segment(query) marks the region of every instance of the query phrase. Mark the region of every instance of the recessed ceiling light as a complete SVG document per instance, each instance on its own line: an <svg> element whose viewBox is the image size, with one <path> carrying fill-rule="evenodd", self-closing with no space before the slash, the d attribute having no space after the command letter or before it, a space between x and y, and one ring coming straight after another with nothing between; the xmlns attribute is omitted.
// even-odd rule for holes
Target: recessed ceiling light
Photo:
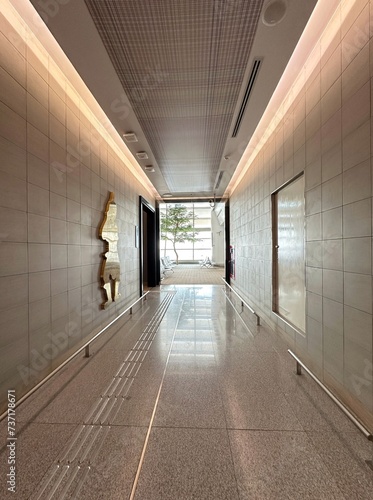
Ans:
<svg viewBox="0 0 373 500"><path fill-rule="evenodd" d="M123 136L127 143L128 142L138 142L138 139L134 132L130 132L123 134Z"/></svg>
<svg viewBox="0 0 373 500"><path fill-rule="evenodd" d="M267 26L274 26L278 24L282 21L286 14L287 10L287 4L286 0L271 0L266 6L264 10L262 15L262 19L263 23Z"/></svg>
<svg viewBox="0 0 373 500"><path fill-rule="evenodd" d="M136 154L137 158L141 160L148 159L148 156L146 152L144 151L140 151L142 152L137 152Z"/></svg>
<svg viewBox="0 0 373 500"><path fill-rule="evenodd" d="M172 193L165 193L161 196L164 198L169 198L173 196Z"/></svg>
<svg viewBox="0 0 373 500"><path fill-rule="evenodd" d="M145 171L151 172L155 172L155 170L153 166L154 165L148 165L144 167Z"/></svg>

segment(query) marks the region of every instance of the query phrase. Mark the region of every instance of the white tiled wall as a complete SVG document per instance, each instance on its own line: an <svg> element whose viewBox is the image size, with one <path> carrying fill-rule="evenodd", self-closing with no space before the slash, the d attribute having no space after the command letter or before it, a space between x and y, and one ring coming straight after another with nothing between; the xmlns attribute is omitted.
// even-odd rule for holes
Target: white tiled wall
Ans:
<svg viewBox="0 0 373 500"><path fill-rule="evenodd" d="M233 283L266 320L283 332L292 346L317 374L367 422L373 426L372 319L372 136L373 35L373 0L345 0L340 3L333 22L337 29L334 38L327 29L315 49L322 55L315 68L309 69L307 60L303 69L305 83L296 99L253 161L243 180L231 195L231 241L236 251L236 278ZM271 193L303 169L305 173L306 227L306 339L302 338L272 313L272 282Z"/></svg>
<svg viewBox="0 0 373 500"><path fill-rule="evenodd" d="M19 397L60 362L69 349L108 322L117 312L139 296L139 276L138 251L135 247L135 227L138 223L139 194L153 204L153 196L135 176L86 116L86 111L78 94L72 90L68 79L62 76L59 82L53 76L60 71L45 51L36 55L24 42L2 14L0 20L0 308L0 412L2 411L7 389L16 388ZM114 191L118 209L121 267L120 300L106 311L100 309L102 298L98 278L103 243L97 236L109 191Z"/></svg>

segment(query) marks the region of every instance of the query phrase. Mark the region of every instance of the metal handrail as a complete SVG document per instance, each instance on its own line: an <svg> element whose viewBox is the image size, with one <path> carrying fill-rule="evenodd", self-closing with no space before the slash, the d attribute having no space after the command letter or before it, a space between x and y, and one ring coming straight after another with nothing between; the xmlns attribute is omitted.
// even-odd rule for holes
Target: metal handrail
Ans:
<svg viewBox="0 0 373 500"><path fill-rule="evenodd" d="M246 303L242 298L227 282L224 277L221 277L221 278L224 282L226 286L228 286L231 291L240 299L242 308L244 306L246 307L256 316L257 320L256 324L259 326L260 324L260 316L255 312L253 308Z"/></svg>
<svg viewBox="0 0 373 500"><path fill-rule="evenodd" d="M128 311L132 314L132 308L141 300L146 300L146 295L150 292L147 291L139 298L107 325L78 349L68 358L30 390L15 403L15 407L20 404L30 396L39 388L67 364L73 359L81 352L85 349L85 357L89 357L89 345L96 339L101 335L114 323ZM0 415L0 421L4 419L8 413L8 408L4 413Z"/></svg>
<svg viewBox="0 0 373 500"><path fill-rule="evenodd" d="M373 435L369 431L345 405L319 380L299 359L289 348L288 352L296 361L296 371L297 375L301 375L301 368L303 368L310 376L338 406L354 424L364 435L368 440L373 441Z"/></svg>

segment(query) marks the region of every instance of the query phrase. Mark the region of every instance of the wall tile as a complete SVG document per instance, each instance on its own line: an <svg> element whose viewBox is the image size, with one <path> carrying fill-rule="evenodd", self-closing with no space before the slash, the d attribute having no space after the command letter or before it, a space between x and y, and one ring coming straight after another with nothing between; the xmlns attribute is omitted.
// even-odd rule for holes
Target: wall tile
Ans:
<svg viewBox="0 0 373 500"><path fill-rule="evenodd" d="M11 109L20 116L25 119L26 117L26 92L25 88L18 83L10 74L0 67L0 101Z"/></svg>
<svg viewBox="0 0 373 500"><path fill-rule="evenodd" d="M322 271L323 275L323 282L322 284L323 296L332 300L343 303L344 296L343 293L343 271L337 271L325 269Z"/></svg>
<svg viewBox="0 0 373 500"><path fill-rule="evenodd" d="M323 96L330 88L341 75L342 62L341 51L341 47L337 46L335 50L329 59L327 63L321 69L321 96Z"/></svg>
<svg viewBox="0 0 373 500"><path fill-rule="evenodd" d="M27 121L30 123L43 134L46 136L48 135L49 126L49 114L47 109L36 99L32 95L28 93L27 96Z"/></svg>
<svg viewBox="0 0 373 500"><path fill-rule="evenodd" d="M50 222L50 231L51 243L66 244L67 244L67 222L59 219L52 219L51 217Z"/></svg>
<svg viewBox="0 0 373 500"><path fill-rule="evenodd" d="M63 99L51 88L49 86L49 109L50 113L62 123L64 124L65 122L65 103Z"/></svg>
<svg viewBox="0 0 373 500"><path fill-rule="evenodd" d="M44 271L49 270L51 265L50 260L50 244L39 244L29 243L28 246L29 273Z"/></svg>
<svg viewBox="0 0 373 500"><path fill-rule="evenodd" d="M28 152L39 158L45 162L49 163L49 142L48 137L30 123L27 123L27 148Z"/></svg>
<svg viewBox="0 0 373 500"><path fill-rule="evenodd" d="M66 198L57 194L51 192L50 195L50 216L54 218L57 218L62 220L66 220L67 210L67 202Z"/></svg>
<svg viewBox="0 0 373 500"><path fill-rule="evenodd" d="M335 239L342 238L342 207L334 209L323 212L322 217L322 225L323 239L327 240L330 239Z"/></svg>
<svg viewBox="0 0 373 500"><path fill-rule="evenodd" d="M27 273L28 272L27 259L27 243L16 243L4 241L0 243L0 262L5 263L0 269L0 276L8 276Z"/></svg>
<svg viewBox="0 0 373 500"><path fill-rule="evenodd" d="M48 110L48 84L41 76L33 67L30 63L27 63L27 91L39 102Z"/></svg>
<svg viewBox="0 0 373 500"><path fill-rule="evenodd" d="M27 166L28 182L35 185L45 189L49 190L49 165L45 162L33 155L29 153L27 156Z"/></svg>
<svg viewBox="0 0 373 500"><path fill-rule="evenodd" d="M368 42L353 60L347 67L342 74L342 96L343 102L345 102L370 80L369 56L369 46Z"/></svg>
<svg viewBox="0 0 373 500"><path fill-rule="evenodd" d="M68 275L67 270L68 269L65 268L61 269L53 269L51 272L51 294L53 295L60 294L67 291L68 287L67 285L68 281Z"/></svg>
<svg viewBox="0 0 373 500"><path fill-rule="evenodd" d="M51 140L57 144L62 148L66 148L66 130L64 124L63 124L55 117L51 114L50 116L49 127L49 136Z"/></svg>
<svg viewBox="0 0 373 500"><path fill-rule="evenodd" d="M50 151L50 190L55 193L66 197L67 183L67 173L69 169L66 163L66 151L56 143L53 141L49 141Z"/></svg>
<svg viewBox="0 0 373 500"><path fill-rule="evenodd" d="M73 200L78 203L80 203L81 196L80 189L80 184L79 169L69 171L68 169L67 177L66 182L67 180L67 198L71 200Z"/></svg>
<svg viewBox="0 0 373 500"><path fill-rule="evenodd" d="M322 274L322 269L310 267L306 267L306 285L307 291L309 291L316 294L322 295L322 279L323 281Z"/></svg>
<svg viewBox="0 0 373 500"><path fill-rule="evenodd" d="M353 5L351 9L351 2L345 2L341 4L342 9L341 12L344 20L341 27L342 43L342 52L343 56L342 63L342 68L345 69L361 51L369 40L369 7L365 1L363 6L361 0L357 0ZM364 5L365 9L362 8Z"/></svg>
<svg viewBox="0 0 373 500"><path fill-rule="evenodd" d="M0 310L7 310L18 307L28 304L29 293L28 292L28 286L29 278L27 274L23 274L19 275L14 275L10 278L7 276L0 278ZM10 279L11 281L11 292L10 289Z"/></svg>
<svg viewBox="0 0 373 500"><path fill-rule="evenodd" d="M323 298L323 310L328 313L324 315L323 320L323 325L330 330L336 331L342 334L343 332L343 324L344 326L343 315L344 309L342 303L332 300L328 298Z"/></svg>
<svg viewBox="0 0 373 500"><path fill-rule="evenodd" d="M311 318L319 322L322 322L322 315L323 307L322 309L323 300L321 296L310 292L306 294L307 310L307 315Z"/></svg>
<svg viewBox="0 0 373 500"><path fill-rule="evenodd" d="M67 292L62 293L57 295L54 295L51 300L52 308L52 322L53 322L62 317L66 317L68 313L68 312Z"/></svg>
<svg viewBox="0 0 373 500"><path fill-rule="evenodd" d="M343 384L344 378L344 348L343 331L336 331L324 326L323 329L323 351L324 371L328 372L333 377L341 384Z"/></svg>
<svg viewBox="0 0 373 500"><path fill-rule="evenodd" d="M355 274L356 273L344 272L344 296L345 304L361 311L371 314L372 310L372 279L371 275Z"/></svg>
<svg viewBox="0 0 373 500"><path fill-rule="evenodd" d="M321 268L322 267L323 257L323 248L321 243L319 242L307 242L306 245L306 262L307 266L313 267L317 267Z"/></svg>
<svg viewBox="0 0 373 500"><path fill-rule="evenodd" d="M0 136L6 139L22 149L26 149L26 120L6 105L0 102Z"/></svg>
<svg viewBox="0 0 373 500"><path fill-rule="evenodd" d="M0 207L0 242L4 241L19 242L27 242L27 217L25 212Z"/></svg>
<svg viewBox="0 0 373 500"><path fill-rule="evenodd" d="M26 56L28 65L32 66L37 73L47 82L48 80L48 55L44 52L42 50L38 50L37 55L33 50L28 44Z"/></svg>
<svg viewBox="0 0 373 500"><path fill-rule="evenodd" d="M320 240L322 239L321 234L322 230L321 229L321 213L317 214L306 217L306 240L309 241L316 240Z"/></svg>
<svg viewBox="0 0 373 500"><path fill-rule="evenodd" d="M72 223L73 222L68 222L68 243L71 244L80 245L81 241L80 235L81 229L81 228L80 224Z"/></svg>
<svg viewBox="0 0 373 500"><path fill-rule="evenodd" d="M37 214L47 216L49 215L49 191L33 185L29 183L27 187L28 189L28 209L29 213Z"/></svg>
<svg viewBox="0 0 373 500"><path fill-rule="evenodd" d="M371 150L371 122L369 120L346 137L343 143L343 169L346 170L370 158Z"/></svg>
<svg viewBox="0 0 373 500"><path fill-rule="evenodd" d="M25 58L21 55L4 35L3 33L0 33L0 52L2 55L2 59L1 63L3 68L23 87L26 88L26 63Z"/></svg>
<svg viewBox="0 0 373 500"><path fill-rule="evenodd" d="M80 288L81 284L81 274L83 267L79 268L69 268L68 271L68 290L77 289L75 288Z"/></svg>
<svg viewBox="0 0 373 500"><path fill-rule="evenodd" d="M369 81L351 97L342 102L342 131L343 137L345 137L358 128L370 118L370 109L371 105L370 98L370 81Z"/></svg>
<svg viewBox="0 0 373 500"><path fill-rule="evenodd" d="M49 217L42 216L33 214L28 214L28 241L31 243L49 243L50 239L49 224Z"/></svg>
<svg viewBox="0 0 373 500"><path fill-rule="evenodd" d="M50 296L50 271L46 271L42 272L30 273L29 277L28 288L29 292L30 302L38 301L46 298Z"/></svg>
<svg viewBox="0 0 373 500"><path fill-rule="evenodd" d="M80 246L76 245L68 245L68 267L73 267L80 266L81 264L81 250Z"/></svg>
<svg viewBox="0 0 373 500"><path fill-rule="evenodd" d="M343 173L343 200L346 204L358 201L371 196L371 179L370 181L371 172L370 161L367 161L351 168Z"/></svg>
<svg viewBox="0 0 373 500"><path fill-rule="evenodd" d="M350 272L367 274L371 273L372 264L371 257L371 238L350 238L344 240L344 270Z"/></svg>
<svg viewBox="0 0 373 500"><path fill-rule="evenodd" d="M372 221L371 198L369 198L349 204L343 206L343 236L347 238L367 236L371 236L372 232Z"/></svg>
<svg viewBox="0 0 373 500"><path fill-rule="evenodd" d="M34 332L38 330L43 327L50 325L51 307L51 301L49 297L35 302L30 303L29 308L29 326L30 332Z"/></svg>
<svg viewBox="0 0 373 500"><path fill-rule="evenodd" d="M26 151L4 138L0 136L0 153L2 160L0 163L0 171L15 177L25 180L26 178Z"/></svg>
<svg viewBox="0 0 373 500"><path fill-rule="evenodd" d="M342 175L339 175L322 184L322 210L324 211L341 206L342 204Z"/></svg>
<svg viewBox="0 0 373 500"><path fill-rule="evenodd" d="M321 158L318 159L314 161L314 162L307 165L305 171L305 187L306 191L320 185L321 181Z"/></svg>
<svg viewBox="0 0 373 500"><path fill-rule="evenodd" d="M26 182L23 180L12 176L0 171L0 206L7 208L24 211L26 210Z"/></svg>
<svg viewBox="0 0 373 500"><path fill-rule="evenodd" d="M51 269L57 269L66 268L67 266L67 245L59 245L55 244L57 245L51 245Z"/></svg>
<svg viewBox="0 0 373 500"><path fill-rule="evenodd" d="M315 133L319 130L320 130L321 122L321 110L320 103L319 101L307 115L306 118L306 139L313 137Z"/></svg>
<svg viewBox="0 0 373 500"><path fill-rule="evenodd" d="M324 124L341 108L342 104L342 81L340 76L336 81L324 95L321 101L321 123Z"/></svg>
<svg viewBox="0 0 373 500"><path fill-rule="evenodd" d="M323 240L323 267L327 269L338 270L343 270L343 261L342 254L343 256L342 247L342 240L335 239L333 240Z"/></svg>
<svg viewBox="0 0 373 500"><path fill-rule="evenodd" d="M317 213L321 211L321 187L319 186L306 192L305 197L305 211L306 215L311 215Z"/></svg>
<svg viewBox="0 0 373 500"><path fill-rule="evenodd" d="M341 143L342 133L342 110L338 110L321 128L321 137L322 153L328 151Z"/></svg>
<svg viewBox="0 0 373 500"><path fill-rule="evenodd" d="M80 222L81 212L81 207L80 203L78 203L72 200L67 200L67 220L73 222L78 223Z"/></svg>
<svg viewBox="0 0 373 500"><path fill-rule="evenodd" d="M321 133L319 129L312 137L310 137L306 142L306 165L312 164L321 157Z"/></svg>

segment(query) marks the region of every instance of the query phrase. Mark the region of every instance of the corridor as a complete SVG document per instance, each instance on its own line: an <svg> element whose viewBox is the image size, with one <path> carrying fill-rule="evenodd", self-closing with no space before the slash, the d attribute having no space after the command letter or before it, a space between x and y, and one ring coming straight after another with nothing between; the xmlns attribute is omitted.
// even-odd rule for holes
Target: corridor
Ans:
<svg viewBox="0 0 373 500"><path fill-rule="evenodd" d="M372 446L307 375L296 376L294 362L287 352L286 345L265 326L256 327L253 319L222 286L169 286L154 289L132 314L125 315L92 345L90 359L79 356L16 409L17 494L6 492L6 446L1 449L1 498L34 499L134 499L138 500L199 499L371 499L373 495L373 472L364 461L372 459ZM5 421L1 423L1 443L6 443Z"/></svg>

